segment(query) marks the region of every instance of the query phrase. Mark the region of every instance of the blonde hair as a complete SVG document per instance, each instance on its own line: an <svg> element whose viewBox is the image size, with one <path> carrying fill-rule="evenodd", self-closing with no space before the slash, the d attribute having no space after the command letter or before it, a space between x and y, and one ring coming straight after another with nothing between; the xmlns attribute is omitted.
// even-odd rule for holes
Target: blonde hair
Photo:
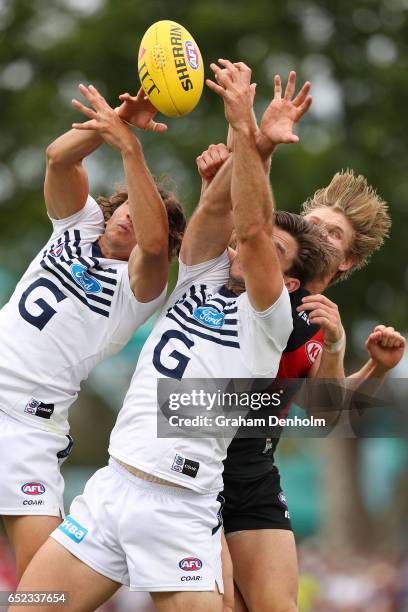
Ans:
<svg viewBox="0 0 408 612"><path fill-rule="evenodd" d="M329 185L316 191L302 206L302 215L308 214L316 208L329 207L336 211L341 212L353 227L353 238L345 256L353 258L353 264L349 270L337 272L331 283L346 279L356 270L365 266L373 252L381 247L385 238L389 236L389 230L391 226L391 220L388 213L388 206L368 183L365 177L361 175L356 176L352 170L347 170L335 174Z"/></svg>

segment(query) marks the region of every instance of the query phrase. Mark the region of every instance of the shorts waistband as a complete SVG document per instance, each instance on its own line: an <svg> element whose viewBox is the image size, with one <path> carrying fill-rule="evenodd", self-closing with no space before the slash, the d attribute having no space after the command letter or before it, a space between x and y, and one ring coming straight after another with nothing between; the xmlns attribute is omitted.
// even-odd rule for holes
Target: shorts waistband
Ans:
<svg viewBox="0 0 408 612"><path fill-rule="evenodd" d="M145 479L128 470L123 464L113 457L111 456L109 460L109 466L131 483L139 488L144 488L144 489L163 493L167 495L183 497L196 498L201 495L195 491L179 486L173 486L169 483L165 484L160 482L148 480ZM153 476L140 471L141 474L146 474L146 476Z"/></svg>

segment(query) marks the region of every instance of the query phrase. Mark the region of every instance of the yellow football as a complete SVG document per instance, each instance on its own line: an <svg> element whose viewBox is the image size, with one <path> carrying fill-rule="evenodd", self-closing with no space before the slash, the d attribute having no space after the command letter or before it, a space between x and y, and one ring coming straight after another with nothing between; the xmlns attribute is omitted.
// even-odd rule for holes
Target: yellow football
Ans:
<svg viewBox="0 0 408 612"><path fill-rule="evenodd" d="M169 20L162 20L151 25L142 38L138 58L138 70L142 87L152 103L162 114L172 117L185 115L193 110L197 104L202 94L204 78L204 71L201 53L194 39L184 27L177 23Z"/></svg>

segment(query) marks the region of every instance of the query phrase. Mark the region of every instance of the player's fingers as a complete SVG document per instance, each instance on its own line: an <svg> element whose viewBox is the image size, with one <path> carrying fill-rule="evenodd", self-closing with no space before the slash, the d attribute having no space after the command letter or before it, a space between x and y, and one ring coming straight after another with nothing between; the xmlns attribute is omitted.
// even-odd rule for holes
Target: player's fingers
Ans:
<svg viewBox="0 0 408 612"><path fill-rule="evenodd" d="M382 336L382 332L380 331L376 331L378 332L373 332L368 336L367 341L376 342L376 343L380 341L381 341Z"/></svg>
<svg viewBox="0 0 408 612"><path fill-rule="evenodd" d="M153 120L150 120L146 127L145 126L145 131L150 131L158 133L162 133L168 130L168 126L166 125L167 124L154 122Z"/></svg>
<svg viewBox="0 0 408 612"><path fill-rule="evenodd" d="M219 64L232 73L234 73L238 72L238 68L229 60L221 58L219 58L218 61Z"/></svg>
<svg viewBox="0 0 408 612"><path fill-rule="evenodd" d="M381 345L385 348L391 348L393 344L393 342L395 338L395 332L394 328L390 327L387 327L382 333L382 338Z"/></svg>
<svg viewBox="0 0 408 612"><path fill-rule="evenodd" d="M296 81L296 72L294 71L290 71L284 96L284 99L288 100L292 100L291 99L295 91Z"/></svg>
<svg viewBox="0 0 408 612"><path fill-rule="evenodd" d="M222 161L220 151L217 145L210 145L209 150L209 152L212 158L213 162L217 163L221 163Z"/></svg>
<svg viewBox="0 0 408 612"><path fill-rule="evenodd" d="M286 137L282 138L282 143L286 144L290 144L294 143L294 144L299 142L299 138L297 135L293 134L288 134Z"/></svg>
<svg viewBox="0 0 408 612"><path fill-rule="evenodd" d="M315 316L317 317L310 317L309 319L312 324L314 324L318 325L322 327L326 327L329 321L328 321L327 317L319 317Z"/></svg>
<svg viewBox="0 0 408 612"><path fill-rule="evenodd" d="M327 307L331 308L336 311L338 311L338 309L337 305L324 295L320 294L316 294L314 295L309 295L302 298L302 304L310 303L315 302L326 305Z"/></svg>
<svg viewBox="0 0 408 612"><path fill-rule="evenodd" d="M72 128L80 130L97 130L98 128L97 122L95 120L91 120L83 123L74 123L72 124Z"/></svg>
<svg viewBox="0 0 408 612"><path fill-rule="evenodd" d="M298 120L308 111L311 106L312 102L312 97L308 96L303 104L301 104L298 108L297 117L296 121L300 121Z"/></svg>
<svg viewBox="0 0 408 612"><path fill-rule="evenodd" d="M238 71L240 73L247 76L249 79L252 73L252 69L243 62L237 62L233 64L234 66Z"/></svg>
<svg viewBox="0 0 408 612"><path fill-rule="evenodd" d="M76 99L72 99L72 106L81 112L86 116L91 119L95 118L98 114L94 110L86 106Z"/></svg>
<svg viewBox="0 0 408 612"><path fill-rule="evenodd" d="M387 328L386 327L385 325L377 325L376 327L375 325L374 332L379 331L383 331Z"/></svg>
<svg viewBox="0 0 408 612"><path fill-rule="evenodd" d="M256 91L257 83L252 83L250 86L251 100L252 104L254 103L254 99L256 94Z"/></svg>
<svg viewBox="0 0 408 612"><path fill-rule="evenodd" d="M282 88L281 84L281 80L280 75L276 74L274 78L274 95L275 99L281 99Z"/></svg>
<svg viewBox="0 0 408 612"><path fill-rule="evenodd" d="M318 316L319 317L324 317L328 319L330 322L330 314L326 309L322 308L315 308L310 311L309 318Z"/></svg>
<svg viewBox="0 0 408 612"><path fill-rule="evenodd" d="M231 155L231 151L228 148L223 142L216 146L218 146L218 150L220 157L223 162L227 160Z"/></svg>
<svg viewBox="0 0 408 612"><path fill-rule="evenodd" d="M225 88L221 86L209 79L206 79L206 85L213 91L219 95L223 97L225 96L226 92Z"/></svg>
<svg viewBox="0 0 408 612"><path fill-rule="evenodd" d="M309 92L311 88L311 84L308 80L307 82L305 82L301 89L293 101L294 106L298 107L302 105L306 99Z"/></svg>
<svg viewBox="0 0 408 612"><path fill-rule="evenodd" d="M308 311L310 312L319 308L324 309L328 314L334 312L327 305L319 301L314 301L316 302L311 302L303 303L302 305L297 307L297 311L299 312L304 311Z"/></svg>

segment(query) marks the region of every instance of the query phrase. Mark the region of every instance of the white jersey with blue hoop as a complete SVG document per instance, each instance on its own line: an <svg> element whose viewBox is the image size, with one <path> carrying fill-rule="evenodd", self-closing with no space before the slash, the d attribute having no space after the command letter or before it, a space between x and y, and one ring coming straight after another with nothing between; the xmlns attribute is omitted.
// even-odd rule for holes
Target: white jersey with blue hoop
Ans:
<svg viewBox="0 0 408 612"><path fill-rule="evenodd" d="M119 351L129 340L136 329L164 303L165 291L156 299L145 304L137 301L130 286L127 261L104 259L97 242L104 230L103 214L94 199L89 196L83 209L68 218L57 220L51 219L54 230L49 241L32 262L18 284L10 300L0 311L0 409L35 426L65 434L69 429L67 418L69 408L76 398L82 381L86 379L91 369L104 358Z"/></svg>
<svg viewBox="0 0 408 612"><path fill-rule="evenodd" d="M185 266L181 261L178 282L143 349L129 389L111 437L109 452L116 459L151 474L202 493L212 493L222 490L222 464L230 438L157 438L157 378L181 379L186 378L200 378L204 379L274 377L278 369L281 355L292 330L292 318L289 296L285 287L276 302L264 312L256 312L250 304L246 292L238 297L224 287L229 275L229 255L225 252L216 259L194 266Z"/></svg>

